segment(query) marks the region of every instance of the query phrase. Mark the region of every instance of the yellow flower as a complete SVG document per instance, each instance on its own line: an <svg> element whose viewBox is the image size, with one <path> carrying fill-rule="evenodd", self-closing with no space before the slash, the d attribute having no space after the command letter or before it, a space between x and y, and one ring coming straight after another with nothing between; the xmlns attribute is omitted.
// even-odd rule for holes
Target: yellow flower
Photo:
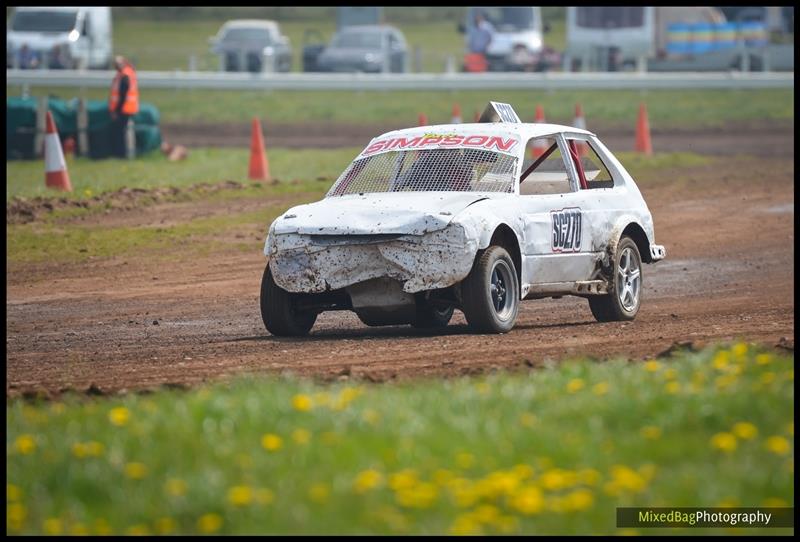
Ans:
<svg viewBox="0 0 800 542"><path fill-rule="evenodd" d="M214 513L208 513L200 517L197 522L197 529L203 533L213 533L217 531L221 528L223 521L222 517L218 514Z"/></svg>
<svg viewBox="0 0 800 542"><path fill-rule="evenodd" d="M519 421L522 426L527 427L532 427L536 422L536 417L532 414L525 412L520 415Z"/></svg>
<svg viewBox="0 0 800 542"><path fill-rule="evenodd" d="M168 517L161 517L156 521L155 525L155 529L156 533L161 534L170 534L174 532L176 527L176 522L172 518Z"/></svg>
<svg viewBox="0 0 800 542"><path fill-rule="evenodd" d="M519 523L516 517L512 516L502 515L497 517L493 523L492 523L499 532L503 534L509 534L515 532L519 529Z"/></svg>
<svg viewBox="0 0 800 542"><path fill-rule="evenodd" d="M717 388L721 390L731 386L736 383L737 379L736 375L729 374L728 374L717 377L715 380L715 384Z"/></svg>
<svg viewBox="0 0 800 542"><path fill-rule="evenodd" d="M489 524L495 522L500 515L500 510L495 506L489 504L485 504L478 507L472 512L472 516L479 522Z"/></svg>
<svg viewBox="0 0 800 542"><path fill-rule="evenodd" d="M475 460L474 456L472 454L465 452L461 452L456 455L456 463L459 468L464 469L469 469L474 464Z"/></svg>
<svg viewBox="0 0 800 542"><path fill-rule="evenodd" d="M173 496L181 496L185 495L187 490L187 486L186 482L180 479L175 478L167 479L165 486L167 493Z"/></svg>
<svg viewBox="0 0 800 542"><path fill-rule="evenodd" d="M249 486L234 486L229 489L227 497L229 503L235 506L245 506L250 504L253 499L253 492Z"/></svg>
<svg viewBox="0 0 800 542"><path fill-rule="evenodd" d="M109 411L108 417L110 422L114 425L119 427L124 426L128 423L131 415L129 410L125 407L115 407Z"/></svg>
<svg viewBox="0 0 800 542"><path fill-rule="evenodd" d="M84 452L89 456L97 457L101 456L104 452L105 447L102 443L95 441L89 441L84 444Z"/></svg>
<svg viewBox="0 0 800 542"><path fill-rule="evenodd" d="M14 446L18 453L23 455L27 455L33 453L36 449L36 444L35 440L33 436L29 434L23 434L18 437L15 440Z"/></svg>
<svg viewBox="0 0 800 542"><path fill-rule="evenodd" d="M582 488L571 492L565 496L564 504L566 509L572 511L580 511L588 509L593 505L594 497L591 491Z"/></svg>
<svg viewBox="0 0 800 542"><path fill-rule="evenodd" d="M265 505L271 504L274 500L274 492L267 488L260 488L256 489L254 493L255 499L258 504Z"/></svg>
<svg viewBox="0 0 800 542"><path fill-rule="evenodd" d="M655 440L660 438L662 434L662 430L656 426L646 426L641 429L641 434L646 438L650 440Z"/></svg>
<svg viewBox="0 0 800 542"><path fill-rule="evenodd" d="M392 490L397 491L410 488L416 485L418 482L416 471L412 469L404 469L404 470L394 473L390 476L388 485Z"/></svg>
<svg viewBox="0 0 800 542"><path fill-rule="evenodd" d="M139 524L131 526L127 530L127 534L137 536L145 536L150 534L148 526L143 524Z"/></svg>
<svg viewBox="0 0 800 542"><path fill-rule="evenodd" d="M362 414L362 419L367 423L371 425L376 425L380 421L381 417L379 413L374 410L370 409L365 409Z"/></svg>
<svg viewBox="0 0 800 542"><path fill-rule="evenodd" d="M378 471L374 469L368 469L358 474L354 482L354 488L357 493L364 493L379 486L383 480L383 475Z"/></svg>
<svg viewBox="0 0 800 542"><path fill-rule="evenodd" d="M551 491L555 491L576 485L578 482L578 477L574 472L558 468L554 468L546 471L540 477L539 482L543 488Z"/></svg>
<svg viewBox="0 0 800 542"><path fill-rule="evenodd" d="M729 498L724 499L718 503L717 503L715 507L720 508L724 508L739 507L739 501L735 498Z"/></svg>
<svg viewBox="0 0 800 542"><path fill-rule="evenodd" d="M791 447L789 441L785 438L781 436L771 436L766 440L765 445L768 450L778 455L784 455L789 453Z"/></svg>
<svg viewBox="0 0 800 542"><path fill-rule="evenodd" d="M303 428L297 428L292 433L292 438L295 443L302 445L308 444L311 437L311 433L307 430Z"/></svg>
<svg viewBox="0 0 800 542"><path fill-rule="evenodd" d="M15 502L21 499L22 493L18 486L7 482L7 501L11 502Z"/></svg>
<svg viewBox="0 0 800 542"><path fill-rule="evenodd" d="M104 518L99 518L94 521L93 529L95 534L100 535L108 535L112 534L112 529L110 525Z"/></svg>
<svg viewBox="0 0 800 542"><path fill-rule="evenodd" d="M679 383L674 381L669 381L665 386L665 390L668 393L672 394L676 394L680 392L681 387Z"/></svg>
<svg viewBox="0 0 800 542"><path fill-rule="evenodd" d="M478 391L481 395L485 395L489 393L490 389L491 389L489 384L485 382L481 382L476 385L477 392Z"/></svg>
<svg viewBox="0 0 800 542"><path fill-rule="evenodd" d="M516 511L526 515L530 515L538 513L543 510L545 502L542 493L537 487L528 485L524 487L513 495L510 500L510 506Z"/></svg>
<svg viewBox="0 0 800 542"><path fill-rule="evenodd" d="M740 358L744 357L748 351L748 345L743 342L739 342L732 347L731 351L735 357Z"/></svg>
<svg viewBox="0 0 800 542"><path fill-rule="evenodd" d="M313 501L321 504L327 502L330 495L330 489L326 484L322 483L318 483L313 485L309 488L309 498Z"/></svg>
<svg viewBox="0 0 800 542"><path fill-rule="evenodd" d="M771 497L764 500L761 506L770 508L772 507L776 508L781 507L787 507L787 502L780 498L775 497Z"/></svg>
<svg viewBox="0 0 800 542"><path fill-rule="evenodd" d="M457 535L478 535L482 533L479 523L470 515L463 514L457 517L456 519L450 528L450 534Z"/></svg>
<svg viewBox="0 0 800 542"><path fill-rule="evenodd" d="M84 195L87 197L91 197L93 193L91 189L88 188L84 190Z"/></svg>
<svg viewBox="0 0 800 542"><path fill-rule="evenodd" d="M587 468L585 469L581 469L577 474L579 480L584 484L593 486L597 484L601 477L600 473L596 470L591 468Z"/></svg>
<svg viewBox="0 0 800 542"><path fill-rule="evenodd" d="M27 511L24 505L17 503L12 503L7 505L7 517L8 527L12 528L17 531L22 529L22 526L27 516Z"/></svg>
<svg viewBox="0 0 800 542"><path fill-rule="evenodd" d="M74 536L85 536L89 534L88 530L83 524L79 523L74 523L70 528L70 534Z"/></svg>
<svg viewBox="0 0 800 542"><path fill-rule="evenodd" d="M274 434L269 433L262 436L261 443L264 448L269 451L276 451L280 449L283 445L283 441L281 437Z"/></svg>
<svg viewBox="0 0 800 542"><path fill-rule="evenodd" d="M442 485L446 485L454 478L454 474L450 470L440 468L433 472L433 482L441 486Z"/></svg>
<svg viewBox="0 0 800 542"><path fill-rule="evenodd" d="M79 442L72 445L72 452L74 456L78 458L82 458L88 455L85 450L84 448L84 444Z"/></svg>
<svg viewBox="0 0 800 542"><path fill-rule="evenodd" d="M750 423L746 422L739 422L734 425L732 431L738 438L745 440L749 440L753 438L758 434L758 430L756 426Z"/></svg>
<svg viewBox="0 0 800 542"><path fill-rule="evenodd" d="M621 491L639 492L643 490L646 484L646 480L641 474L626 466L620 465L614 465L611 469L611 474L612 480L605 485L606 492L613 495Z"/></svg>
<svg viewBox="0 0 800 542"><path fill-rule="evenodd" d="M293 409L303 412L311 410L313 407L313 402L311 398L307 395L302 394L298 394L293 397L292 401Z"/></svg>
<svg viewBox="0 0 800 542"><path fill-rule="evenodd" d="M772 362L772 355L765 353L761 353L763 354L758 354L755 358L755 360L758 365L766 365Z"/></svg>
<svg viewBox="0 0 800 542"><path fill-rule="evenodd" d="M650 360L644 363L644 367L647 371L651 372L655 372L659 370L661 368L661 364L658 361L654 360Z"/></svg>
<svg viewBox="0 0 800 542"><path fill-rule="evenodd" d="M421 509L428 508L435 502L438 496L438 489L433 483L423 482L409 488L404 488L397 491L395 496L398 503L402 506L412 508L417 508Z"/></svg>
<svg viewBox="0 0 800 542"><path fill-rule="evenodd" d="M760 382L764 384L768 384L774 381L776 376L774 372L767 372L762 374L760 378Z"/></svg>
<svg viewBox="0 0 800 542"><path fill-rule="evenodd" d="M63 532L63 527L62 522L60 518L47 518L43 523L43 529L45 534L52 535L59 535Z"/></svg>
<svg viewBox="0 0 800 542"><path fill-rule="evenodd" d="M715 448L727 453L733 452L737 447L737 442L736 438L733 434L725 432L721 432L714 435L711 439L711 445Z"/></svg>
<svg viewBox="0 0 800 542"><path fill-rule="evenodd" d="M671 380L677 378L677 371L673 368L669 367L671 368L666 369L662 374L662 377L668 380Z"/></svg>
<svg viewBox="0 0 800 542"><path fill-rule="evenodd" d="M606 382L599 382L593 386L592 390L595 395L601 396L607 394L610 385Z"/></svg>
<svg viewBox="0 0 800 542"><path fill-rule="evenodd" d="M530 466L526 464L519 464L512 467L511 472L520 480L524 480L532 477L534 473L534 469Z"/></svg>
<svg viewBox="0 0 800 542"><path fill-rule="evenodd" d="M147 467L143 464L139 462L130 462L125 465L124 470L126 477L136 480L143 479L147 474Z"/></svg>
<svg viewBox="0 0 800 542"><path fill-rule="evenodd" d="M566 388L569 393L574 393L584 388L585 384L583 380L579 378L576 378L569 381Z"/></svg>
<svg viewBox="0 0 800 542"><path fill-rule="evenodd" d="M724 350L720 350L715 356L712 361L714 368L718 370L722 370L727 367L730 361L730 353Z"/></svg>

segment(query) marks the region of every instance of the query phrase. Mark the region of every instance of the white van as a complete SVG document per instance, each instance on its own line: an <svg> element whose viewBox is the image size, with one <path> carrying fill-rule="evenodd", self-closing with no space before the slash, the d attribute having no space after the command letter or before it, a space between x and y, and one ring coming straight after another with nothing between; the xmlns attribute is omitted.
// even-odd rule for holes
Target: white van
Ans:
<svg viewBox="0 0 800 542"><path fill-rule="evenodd" d="M111 69L112 59L112 24L110 7L51 7L16 7L9 20L7 30L7 68L21 68L72 69L76 68Z"/></svg>
<svg viewBox="0 0 800 542"><path fill-rule="evenodd" d="M467 49L469 52L469 40L475 26L475 17L479 12L493 27L492 37L485 54L489 71L513 71L524 70L529 65L538 66L543 63L544 46L543 41L543 33L550 29L547 25L543 25L540 7L498 7L470 7L467 11L465 23L458 26L459 31L466 34Z"/></svg>

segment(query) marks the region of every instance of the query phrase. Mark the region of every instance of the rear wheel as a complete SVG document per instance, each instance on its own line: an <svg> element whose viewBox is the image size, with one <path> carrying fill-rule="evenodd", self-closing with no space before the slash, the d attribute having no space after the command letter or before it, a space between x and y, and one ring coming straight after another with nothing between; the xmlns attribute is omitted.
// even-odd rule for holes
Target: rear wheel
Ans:
<svg viewBox="0 0 800 542"><path fill-rule="evenodd" d="M463 311L470 326L477 331L489 333L506 333L514 327L519 305L519 284L513 259L505 249L499 246L489 246L477 259L470 273L462 283Z"/></svg>
<svg viewBox="0 0 800 542"><path fill-rule="evenodd" d="M592 296L588 298L591 311L595 318L601 322L633 320L638 312L641 302L642 280L642 265L640 253L636 244L630 237L623 236L618 244L613 265L613 276L610 282L608 295Z"/></svg>
<svg viewBox="0 0 800 542"><path fill-rule="evenodd" d="M260 300L260 304L262 319L267 330L275 336L305 336L313 326L317 317L316 313L301 312L296 309L296 299L299 294L293 294L279 287L274 281L269 264L267 264L262 278Z"/></svg>

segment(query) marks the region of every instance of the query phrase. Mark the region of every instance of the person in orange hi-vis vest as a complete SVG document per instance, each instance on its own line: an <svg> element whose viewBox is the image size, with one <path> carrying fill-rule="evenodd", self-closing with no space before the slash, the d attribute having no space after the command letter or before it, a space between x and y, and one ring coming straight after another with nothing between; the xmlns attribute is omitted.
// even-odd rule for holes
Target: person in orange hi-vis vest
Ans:
<svg viewBox="0 0 800 542"><path fill-rule="evenodd" d="M116 56L114 61L117 72L112 83L109 99L109 109L112 121L111 125L112 151L114 156L126 158L125 134L128 121L139 111L139 98L136 72L131 64L123 56Z"/></svg>

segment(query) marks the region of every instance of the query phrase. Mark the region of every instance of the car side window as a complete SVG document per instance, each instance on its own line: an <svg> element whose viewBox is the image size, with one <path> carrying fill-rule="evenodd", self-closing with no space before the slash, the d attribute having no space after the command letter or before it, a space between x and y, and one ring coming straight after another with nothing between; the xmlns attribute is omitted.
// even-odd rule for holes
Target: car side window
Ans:
<svg viewBox="0 0 800 542"><path fill-rule="evenodd" d="M568 139L568 143L571 148L574 146L580 159L580 165L575 163L576 170L580 169L579 176L583 173L586 183L585 189L613 188L615 183L611 173L595 150L588 141L573 139Z"/></svg>
<svg viewBox="0 0 800 542"><path fill-rule="evenodd" d="M522 166L523 177L520 183L520 195L536 195L568 193L572 191L569 174L561 150L554 137L530 138L526 146L526 158ZM540 162L527 176L523 176L536 162ZM542 161L542 155L547 155Z"/></svg>

